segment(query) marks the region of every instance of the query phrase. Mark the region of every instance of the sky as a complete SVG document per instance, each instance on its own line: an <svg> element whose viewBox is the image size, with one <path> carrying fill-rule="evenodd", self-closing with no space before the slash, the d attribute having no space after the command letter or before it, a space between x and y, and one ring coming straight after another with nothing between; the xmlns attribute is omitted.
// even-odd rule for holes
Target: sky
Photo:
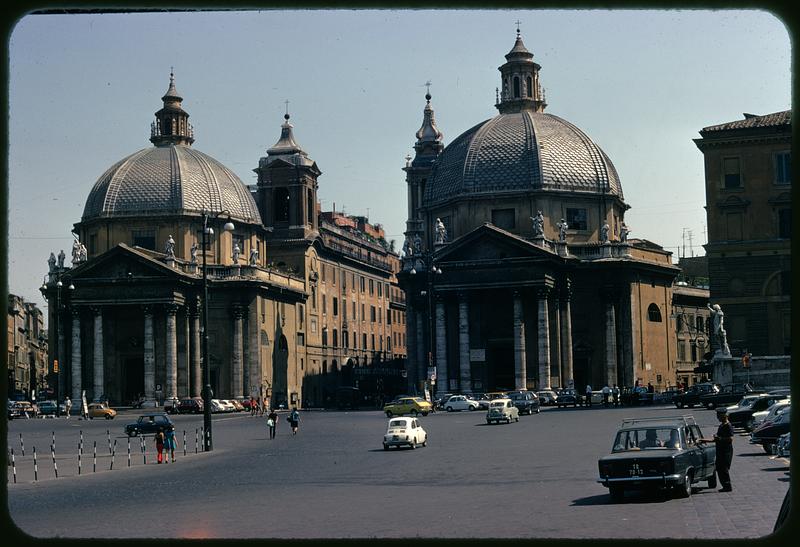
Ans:
<svg viewBox="0 0 800 547"><path fill-rule="evenodd" d="M743 113L764 114L790 109L790 38L781 20L766 11L516 10L332 10L26 15L12 29L9 42L8 291L46 308L38 289L46 275L48 254L64 249L69 265L73 225L80 220L88 193L101 174L116 161L150 145L150 125L167 89L171 67L195 132L194 147L226 165L246 184L255 184L253 169L278 138L287 100L296 139L321 170L318 195L323 209L365 215L401 247L407 211L404 157L412 151L422 119L428 80L437 124L447 145L472 126L495 115L495 88L501 84L498 68L515 42L517 19L525 45L535 56L550 112L578 126L607 153L619 173L628 210L625 219L633 237L648 239L679 255L702 255L706 240L703 156L692 141L703 127L740 119Z"/></svg>

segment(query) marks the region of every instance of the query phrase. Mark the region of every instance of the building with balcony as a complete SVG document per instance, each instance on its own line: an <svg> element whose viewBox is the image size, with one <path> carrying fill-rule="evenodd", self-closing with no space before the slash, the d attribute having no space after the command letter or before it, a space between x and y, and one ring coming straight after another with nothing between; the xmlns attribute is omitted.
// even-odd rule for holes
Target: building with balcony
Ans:
<svg viewBox="0 0 800 547"><path fill-rule="evenodd" d="M7 362L8 396L23 396L27 400L31 400L31 394L39 395L39 391L46 388L48 380L47 353L48 355L47 334L44 323L44 313L33 303L27 302L21 297L9 294L8 298L7 315Z"/></svg>

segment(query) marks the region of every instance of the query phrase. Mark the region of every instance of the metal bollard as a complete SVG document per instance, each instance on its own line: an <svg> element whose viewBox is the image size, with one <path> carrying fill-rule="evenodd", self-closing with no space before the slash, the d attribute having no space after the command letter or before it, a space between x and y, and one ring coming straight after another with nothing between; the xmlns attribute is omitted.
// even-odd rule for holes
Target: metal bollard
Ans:
<svg viewBox="0 0 800 547"><path fill-rule="evenodd" d="M81 461L81 446L79 442L78 449L78 475L81 475L81 466L82 468Z"/></svg>
<svg viewBox="0 0 800 547"><path fill-rule="evenodd" d="M130 441L130 437L128 437L127 440L127 465L130 469L131 465L131 452Z"/></svg>
<svg viewBox="0 0 800 547"><path fill-rule="evenodd" d="M109 450L109 454L113 453L112 452L112 447L110 435L110 430L107 429L108 446Z"/></svg>
<svg viewBox="0 0 800 547"><path fill-rule="evenodd" d="M185 457L187 453L186 442L186 432L187 431L183 430L183 454Z"/></svg>
<svg viewBox="0 0 800 547"><path fill-rule="evenodd" d="M25 456L23 438L22 433L20 433L19 436L21 449L21 453L23 457Z"/></svg>
<svg viewBox="0 0 800 547"><path fill-rule="evenodd" d="M113 448L111 454L111 458L110 469L108 470L113 470L114 461L116 446L116 440L115 438Z"/></svg>
<svg viewBox="0 0 800 547"><path fill-rule="evenodd" d="M144 438L145 437L141 437L141 445L143 461L143 464L146 465L146 444Z"/></svg>
<svg viewBox="0 0 800 547"><path fill-rule="evenodd" d="M33 454L34 474L34 480L38 482L38 469L37 456L35 446L33 446Z"/></svg>
<svg viewBox="0 0 800 547"><path fill-rule="evenodd" d="M11 450L11 463L12 467L13 479L14 484L18 483L17 482L17 477L15 463L15 458L13 448Z"/></svg>
<svg viewBox="0 0 800 547"><path fill-rule="evenodd" d="M199 453L198 452L198 430L199 429L195 428L195 454Z"/></svg>
<svg viewBox="0 0 800 547"><path fill-rule="evenodd" d="M53 448L55 448L55 444L56 440L55 436L55 432L53 430L52 435L52 444Z"/></svg>
<svg viewBox="0 0 800 547"><path fill-rule="evenodd" d="M93 473L96 472L97 454L97 443L98 442L94 441L93 446Z"/></svg>
<svg viewBox="0 0 800 547"><path fill-rule="evenodd" d="M58 478L58 472L56 459L55 454L55 446L51 444L51 452L53 464L54 468L55 478Z"/></svg>

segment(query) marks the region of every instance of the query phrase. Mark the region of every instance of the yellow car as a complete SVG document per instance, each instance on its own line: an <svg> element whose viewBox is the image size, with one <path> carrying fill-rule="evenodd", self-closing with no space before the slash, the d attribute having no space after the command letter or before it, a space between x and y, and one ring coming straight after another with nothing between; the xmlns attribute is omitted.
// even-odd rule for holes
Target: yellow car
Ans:
<svg viewBox="0 0 800 547"><path fill-rule="evenodd" d="M104 403L92 403L88 405L88 413L90 418L98 418L113 419L117 415L117 411L109 407Z"/></svg>
<svg viewBox="0 0 800 547"><path fill-rule="evenodd" d="M431 403L420 397L404 397L391 402L384 406L383 410L388 418L405 414L411 414L415 416L421 414L425 417L432 409Z"/></svg>

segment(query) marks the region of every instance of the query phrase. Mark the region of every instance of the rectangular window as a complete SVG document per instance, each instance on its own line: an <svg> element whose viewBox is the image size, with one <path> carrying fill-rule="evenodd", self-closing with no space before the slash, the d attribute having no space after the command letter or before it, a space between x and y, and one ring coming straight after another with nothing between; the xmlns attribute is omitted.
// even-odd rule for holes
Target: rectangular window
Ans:
<svg viewBox="0 0 800 547"><path fill-rule="evenodd" d="M696 328L697 332L701 333L704 332L704 317L699 315L697 316L696 317Z"/></svg>
<svg viewBox="0 0 800 547"><path fill-rule="evenodd" d="M727 240L732 241L742 241L742 213L728 213L726 216Z"/></svg>
<svg viewBox="0 0 800 547"><path fill-rule="evenodd" d="M677 351L677 360L680 361L685 361L686 359L686 349L685 344L683 340L678 340Z"/></svg>
<svg viewBox="0 0 800 547"><path fill-rule="evenodd" d="M784 239L791 239L791 209L787 208L785 209L780 209L778 212L778 237Z"/></svg>
<svg viewBox="0 0 800 547"><path fill-rule="evenodd" d="M335 285L336 283L336 273L337 271L335 267L333 267L332 270L332 284Z"/></svg>
<svg viewBox="0 0 800 547"><path fill-rule="evenodd" d="M156 237L154 229L142 229L140 230L132 230L131 235L131 239L132 245L151 250L156 250Z"/></svg>
<svg viewBox="0 0 800 547"><path fill-rule="evenodd" d="M326 278L327 266L324 264L322 264L321 271L322 283L326 282Z"/></svg>
<svg viewBox="0 0 800 547"><path fill-rule="evenodd" d="M347 285L347 276L345 271L342 271L341 275L340 276L342 287L342 292L346 291Z"/></svg>
<svg viewBox="0 0 800 547"><path fill-rule="evenodd" d="M582 208L566 208L566 221L569 229L574 230L585 231L588 229L587 216L587 210Z"/></svg>
<svg viewBox="0 0 800 547"><path fill-rule="evenodd" d="M697 356L697 347L695 343L691 341L690 345L691 355L691 360L692 362L696 362L698 361Z"/></svg>
<svg viewBox="0 0 800 547"><path fill-rule="evenodd" d="M304 319L304 308L303 304L298 306L299 312L298 316L300 325L299 328L303 329Z"/></svg>
<svg viewBox="0 0 800 547"><path fill-rule="evenodd" d="M327 298L325 294L323 294L322 296L321 294L322 309L322 313L325 314L327 313Z"/></svg>
<svg viewBox="0 0 800 547"><path fill-rule="evenodd" d="M739 157L735 158L723 158L723 180L725 189L738 188L742 186Z"/></svg>
<svg viewBox="0 0 800 547"><path fill-rule="evenodd" d="M389 284L387 283L385 283L385 294L388 300L389 296L390 298L390 293Z"/></svg>
<svg viewBox="0 0 800 547"><path fill-rule="evenodd" d="M387 308L387 315L386 313L387 321L387 325L391 325L392 323L392 310L388 310Z"/></svg>
<svg viewBox="0 0 800 547"><path fill-rule="evenodd" d="M311 331L312 333L316 333L317 331L317 320L312 318L310 324L311 322Z"/></svg>
<svg viewBox="0 0 800 547"><path fill-rule="evenodd" d="M94 255L98 252L97 245L97 234L90 234L89 239L88 254Z"/></svg>
<svg viewBox="0 0 800 547"><path fill-rule="evenodd" d="M364 333L362 335L362 349L365 350L367 349L367 335L368 334Z"/></svg>
<svg viewBox="0 0 800 547"><path fill-rule="evenodd" d="M333 297L332 301L333 309L333 314L334 316L338 316L338 301L337 297Z"/></svg>
<svg viewBox="0 0 800 547"><path fill-rule="evenodd" d="M512 208L508 209L496 209L491 211L492 224L502 229L511 230L515 228L515 209Z"/></svg>
<svg viewBox="0 0 800 547"><path fill-rule="evenodd" d="M374 281L373 279L369 279L369 294L372 295L374 294Z"/></svg>
<svg viewBox="0 0 800 547"><path fill-rule="evenodd" d="M782 185L787 185L791 184L791 152L780 152L775 155L775 184Z"/></svg>
<svg viewBox="0 0 800 547"><path fill-rule="evenodd" d="M305 344L305 338L304 333L297 333L297 342L299 346L304 346Z"/></svg>
<svg viewBox="0 0 800 547"><path fill-rule="evenodd" d="M357 333L354 332L353 335L353 349L357 349L358 348L357 339Z"/></svg>
<svg viewBox="0 0 800 547"><path fill-rule="evenodd" d="M365 292L365 278L364 276L360 276L360 292L363 293Z"/></svg>
<svg viewBox="0 0 800 547"><path fill-rule="evenodd" d="M371 306L370 320L374 323L376 320L376 310L375 306Z"/></svg>
<svg viewBox="0 0 800 547"><path fill-rule="evenodd" d="M378 297L381 298L382 298L383 291L382 290L383 284L379 282L377 283L377 287Z"/></svg>
<svg viewBox="0 0 800 547"><path fill-rule="evenodd" d="M370 336L370 340L371 346L370 344L370 349L374 351L376 349L375 344L375 336L376 335L372 334Z"/></svg>
<svg viewBox="0 0 800 547"><path fill-rule="evenodd" d="M362 322L366 320L365 306L366 305L362 303L361 306L361 318Z"/></svg>
<svg viewBox="0 0 800 547"><path fill-rule="evenodd" d="M352 302L352 316L353 320L357 320L356 307L356 303L354 302Z"/></svg>

